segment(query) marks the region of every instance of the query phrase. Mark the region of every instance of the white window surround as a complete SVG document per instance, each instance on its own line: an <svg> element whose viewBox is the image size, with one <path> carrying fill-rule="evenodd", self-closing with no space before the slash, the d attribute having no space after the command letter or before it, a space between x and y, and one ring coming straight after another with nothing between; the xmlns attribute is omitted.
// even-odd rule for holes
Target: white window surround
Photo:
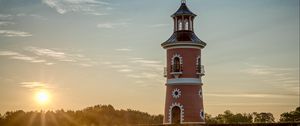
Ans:
<svg viewBox="0 0 300 126"><path fill-rule="evenodd" d="M201 61L201 56L199 54L196 60L196 65L198 66L200 64L202 63L199 63L199 58Z"/></svg>
<svg viewBox="0 0 300 126"><path fill-rule="evenodd" d="M174 60L176 57L179 58L180 62L180 64L183 64L183 58L177 53L173 55L171 59L171 64L174 65Z"/></svg>
<svg viewBox="0 0 300 126"><path fill-rule="evenodd" d="M180 122L181 124L184 120L184 110L183 105L182 105L179 103L175 103L177 102L173 103L172 104L169 108L169 115L168 122L170 122L166 124L171 124L172 122L172 110L174 106L175 108L175 106L180 108Z"/></svg>

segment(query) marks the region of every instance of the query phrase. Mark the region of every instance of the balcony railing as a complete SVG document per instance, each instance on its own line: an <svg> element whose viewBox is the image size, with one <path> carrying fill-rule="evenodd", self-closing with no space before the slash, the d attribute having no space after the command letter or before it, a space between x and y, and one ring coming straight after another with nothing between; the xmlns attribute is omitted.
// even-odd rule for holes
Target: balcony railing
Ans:
<svg viewBox="0 0 300 126"><path fill-rule="evenodd" d="M204 65L200 65L202 66L197 65L197 74L202 76L206 74L205 73Z"/></svg>

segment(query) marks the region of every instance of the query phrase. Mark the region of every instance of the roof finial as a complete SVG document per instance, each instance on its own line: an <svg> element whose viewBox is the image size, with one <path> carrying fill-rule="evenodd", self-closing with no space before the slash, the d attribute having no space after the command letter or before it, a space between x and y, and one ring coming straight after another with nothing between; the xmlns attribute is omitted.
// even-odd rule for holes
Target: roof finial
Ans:
<svg viewBox="0 0 300 126"><path fill-rule="evenodd" d="M181 0L181 3L186 3L186 0Z"/></svg>

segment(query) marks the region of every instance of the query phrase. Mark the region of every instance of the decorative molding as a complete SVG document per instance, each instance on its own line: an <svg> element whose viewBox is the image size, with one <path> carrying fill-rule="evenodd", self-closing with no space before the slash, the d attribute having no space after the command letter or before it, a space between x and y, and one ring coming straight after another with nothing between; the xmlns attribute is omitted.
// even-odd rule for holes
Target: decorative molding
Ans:
<svg viewBox="0 0 300 126"><path fill-rule="evenodd" d="M174 44L168 44L163 46L164 49L169 49L174 47L175 46L179 47L182 46L192 46L200 48L198 49L202 49L206 46L205 45L196 43L191 43L191 41L175 41Z"/></svg>
<svg viewBox="0 0 300 126"><path fill-rule="evenodd" d="M172 122L172 110L174 106L175 108L175 106L180 108L180 122L181 124L184 120L184 110L183 105L182 105L179 103L175 103L177 102L173 103L172 104L169 108L169 119L168 120L170 125Z"/></svg>
<svg viewBox="0 0 300 126"><path fill-rule="evenodd" d="M201 63L200 64L199 62L199 58L201 62L201 57L199 54L196 59L196 64L198 67L199 63L201 66Z"/></svg>
<svg viewBox="0 0 300 126"><path fill-rule="evenodd" d="M167 83L165 84L169 84L171 85L175 84L176 86L176 84L185 85L201 85L202 83L201 78L176 78L174 79L167 79Z"/></svg>
<svg viewBox="0 0 300 126"><path fill-rule="evenodd" d="M171 64L174 65L174 60L177 56L179 58L180 62L180 64L183 64L183 58L177 53L173 55L171 59Z"/></svg>
<svg viewBox="0 0 300 126"><path fill-rule="evenodd" d="M167 50L172 49L184 48L188 48L201 49L201 47L191 46L174 46L166 48Z"/></svg>
<svg viewBox="0 0 300 126"><path fill-rule="evenodd" d="M177 99L178 98L181 96L181 92L180 89L177 88L173 90L172 93L173 98Z"/></svg>

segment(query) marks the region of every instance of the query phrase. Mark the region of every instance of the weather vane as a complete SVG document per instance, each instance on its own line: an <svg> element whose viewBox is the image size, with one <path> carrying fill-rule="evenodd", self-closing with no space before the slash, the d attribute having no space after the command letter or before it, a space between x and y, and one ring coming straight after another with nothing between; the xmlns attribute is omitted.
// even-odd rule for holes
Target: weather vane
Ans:
<svg viewBox="0 0 300 126"><path fill-rule="evenodd" d="M181 0L181 3L186 3L186 0Z"/></svg>

